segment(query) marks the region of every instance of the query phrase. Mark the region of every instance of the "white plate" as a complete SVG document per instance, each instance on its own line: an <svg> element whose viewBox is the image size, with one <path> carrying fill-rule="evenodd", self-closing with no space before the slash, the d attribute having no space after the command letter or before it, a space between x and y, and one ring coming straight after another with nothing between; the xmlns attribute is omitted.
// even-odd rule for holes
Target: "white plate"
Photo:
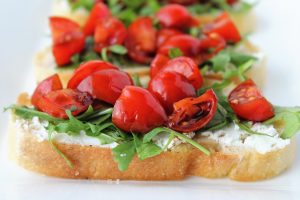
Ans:
<svg viewBox="0 0 300 200"><path fill-rule="evenodd" d="M145 182L123 181L118 182L106 181L90 181L68 180L45 177L23 170L7 160L5 149L5 136L8 114L0 114L1 127L0 190L0 199L29 199L33 200L40 199L80 199L87 198L118 199L162 199L171 198L175 200L184 198L195 199L266 199L297 199L300 177L300 152L298 151L296 162L291 168L281 175L268 181L249 183L242 183L230 181L226 179L211 180L200 178L190 178L184 181L168 182ZM300 84L300 61L299 57L300 47L300 25L298 21L300 17L298 10L300 3L296 0L277 1L265 0L260 2L256 9L258 20L258 30L252 38L256 44L260 45L269 58L269 70L265 94L274 104L290 106L300 105L300 94L299 90ZM0 108L13 103L18 93L22 91L32 91L32 86L34 82L34 77L31 62L32 55L39 47L39 39L44 35L44 31L47 24L47 17L52 1L34 0L21 1L17 0L1 2L0 13L1 26L0 39L1 48L0 57L0 89L1 93L0 102ZM300 141L298 136L298 145Z"/></svg>

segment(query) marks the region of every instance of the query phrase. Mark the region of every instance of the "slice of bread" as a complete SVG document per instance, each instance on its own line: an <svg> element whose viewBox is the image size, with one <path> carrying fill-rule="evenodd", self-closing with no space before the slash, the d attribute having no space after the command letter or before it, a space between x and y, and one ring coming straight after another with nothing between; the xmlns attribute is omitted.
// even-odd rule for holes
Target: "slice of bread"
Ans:
<svg viewBox="0 0 300 200"><path fill-rule="evenodd" d="M21 129L14 124L17 117L13 115L10 125L10 146L11 158L23 167L29 170L51 176L78 179L110 179L133 180L174 180L183 179L189 176L197 176L209 178L218 178L227 177L234 180L241 181L256 181L271 178L281 173L291 165L294 159L296 150L296 143L292 140L285 146L268 152L262 153L246 146L240 146L224 144L210 138L211 137L197 135L194 140L206 147L212 153L209 157L189 144L182 143L157 156L141 161L136 156L125 172L120 172L114 159L110 148L106 148L94 146L62 143L56 142L56 146L73 162L75 167L73 169L69 168L65 161L52 148L48 140L40 141L36 135L26 129ZM27 103L28 99L23 95L20 99L19 103Z"/></svg>

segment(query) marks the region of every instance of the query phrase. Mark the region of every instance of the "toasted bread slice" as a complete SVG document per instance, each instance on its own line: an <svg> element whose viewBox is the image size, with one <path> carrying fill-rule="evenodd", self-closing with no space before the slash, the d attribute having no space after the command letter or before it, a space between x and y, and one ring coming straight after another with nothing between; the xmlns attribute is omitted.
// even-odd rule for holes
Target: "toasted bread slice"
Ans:
<svg viewBox="0 0 300 200"><path fill-rule="evenodd" d="M262 153L255 150L244 145L239 146L226 144L204 135L197 135L194 140L206 147L211 153L209 157L189 144L181 143L159 155L142 161L135 157L126 171L121 172L114 161L111 149L98 146L73 144L68 143L56 142L56 146L74 163L74 168L69 168L63 158L51 147L50 143L46 140L41 141L30 129L26 129L16 126L17 117L13 115L10 125L10 146L11 157L20 165L29 170L51 176L76 179L110 179L133 180L174 180L183 179L189 176L197 176L209 178L218 178L227 177L234 180L241 181L256 181L271 178L281 173L291 165L294 159L296 150L296 141L290 140L283 146L277 149ZM26 96L22 95L20 99L19 103L27 104L28 100Z"/></svg>

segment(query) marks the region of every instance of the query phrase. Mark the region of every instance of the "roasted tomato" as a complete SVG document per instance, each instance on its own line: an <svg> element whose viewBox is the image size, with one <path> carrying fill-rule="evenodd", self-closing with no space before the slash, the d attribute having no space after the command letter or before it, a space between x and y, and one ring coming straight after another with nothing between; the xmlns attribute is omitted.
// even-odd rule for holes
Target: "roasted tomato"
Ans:
<svg viewBox="0 0 300 200"><path fill-rule="evenodd" d="M197 65L200 63L201 63L200 46L200 40L189 35L180 35L172 37L166 41L159 47L158 52L158 53L163 54L167 56L169 55L169 50L173 48L178 48L182 51L183 55L184 56L189 57L193 59Z"/></svg>
<svg viewBox="0 0 300 200"><path fill-rule="evenodd" d="M115 125L121 129L128 132L141 133L145 133L153 129L153 128L161 126L167 119L166 113L163 108L158 101L150 92L145 89L139 87L133 86L126 86L123 90L121 95L114 106L112 117L112 120Z"/></svg>
<svg viewBox="0 0 300 200"><path fill-rule="evenodd" d="M185 133L196 131L202 128L210 122L214 116L216 112L217 108L217 98L213 90L208 90L202 95L196 98L187 98L177 102L174 105L174 111L169 117L168 121L168 125L171 129L182 132L187 132Z"/></svg>
<svg viewBox="0 0 300 200"><path fill-rule="evenodd" d="M105 4L104 3L98 2L93 7L91 11L87 21L83 29L83 31L86 36L91 35L93 35L98 22L103 19L108 17L112 15L111 14L109 10Z"/></svg>
<svg viewBox="0 0 300 200"><path fill-rule="evenodd" d="M201 38L200 43L200 48L203 62L210 59L215 55L226 47L226 42L223 37L216 33L212 33L208 35Z"/></svg>
<svg viewBox="0 0 300 200"><path fill-rule="evenodd" d="M83 63L80 67L76 69L68 83L68 85L67 87L72 89L76 89L80 82L88 76L97 71L108 69L120 70L115 66L110 63L102 61L88 61L90 62Z"/></svg>
<svg viewBox="0 0 300 200"><path fill-rule="evenodd" d="M263 97L256 85L252 80L247 80L237 86L230 94L228 98L231 107L236 114L243 119L258 122L264 121L274 116L274 110L272 105L268 102L266 98Z"/></svg>
<svg viewBox="0 0 300 200"><path fill-rule="evenodd" d="M159 47L166 41L170 38L174 36L180 35L184 34L183 33L175 29L162 29L158 31L157 43L157 47Z"/></svg>
<svg viewBox="0 0 300 200"><path fill-rule="evenodd" d="M203 31L206 34L216 33L223 37L227 42L230 42L235 43L240 41L241 40L241 36L237 28L227 12L224 12L218 16L214 21L214 22L207 24L204 26Z"/></svg>
<svg viewBox="0 0 300 200"><path fill-rule="evenodd" d="M152 61L150 65L150 75L152 79L166 64L167 64L170 59L168 56L161 54L157 54L153 60Z"/></svg>
<svg viewBox="0 0 300 200"><path fill-rule="evenodd" d="M160 72L170 71L171 72L176 72L186 77L189 82L193 85L196 90L200 88L201 87L203 83L203 79L199 69L198 67L193 60L187 57L178 57L171 60L162 68Z"/></svg>
<svg viewBox="0 0 300 200"><path fill-rule="evenodd" d="M105 18L99 21L96 27L94 38L95 45L94 48L95 51L100 52L105 47L110 46L116 44L123 44L127 35L127 31L126 28L123 23L119 20L115 18L111 17L107 18Z"/></svg>
<svg viewBox="0 0 300 200"><path fill-rule="evenodd" d="M52 91L59 90L61 90L63 86L62 85L61 81L58 75L56 74L51 76L39 83L34 92L31 98L31 102L36 108L41 97L47 94Z"/></svg>
<svg viewBox="0 0 300 200"><path fill-rule="evenodd" d="M178 4L170 4L161 8L156 15L157 18L161 26L165 28L173 28L181 30L184 29L194 26L196 26L200 23L197 20L193 18L193 16L189 14L189 12L186 7L183 6Z"/></svg>
<svg viewBox="0 0 300 200"><path fill-rule="evenodd" d="M163 72L156 75L150 82L148 86L148 90L159 100L161 104L165 109L168 114L172 112L173 108L173 104L178 101L187 97L194 97L196 94L195 88L193 86L183 75L175 72L171 72L167 71L168 72Z"/></svg>
<svg viewBox="0 0 300 200"><path fill-rule="evenodd" d="M94 72L94 73L89 76L86 77L77 87L78 90L83 92L87 92L92 95L96 99L104 101L111 104L114 104L120 95L124 87L129 85L133 85L133 82L130 76L125 72L120 71L113 69L105 69L107 70L102 70Z"/></svg>
<svg viewBox="0 0 300 200"><path fill-rule="evenodd" d="M132 23L128 28L128 33L127 38L125 42L125 46L127 47L129 56L135 61L144 64L150 63L151 60L156 49L156 36L157 32L155 28L153 26L153 22L151 18L149 17L141 17L132 22Z"/></svg>
<svg viewBox="0 0 300 200"><path fill-rule="evenodd" d="M68 118L67 113L66 115L66 110L70 110L72 111L72 115L75 116L85 111L88 107L88 106L92 104L92 98L89 94L70 89L64 89L62 90L58 90L52 91L40 98L37 104L38 109L49 114L50 115L55 117L64 119Z"/></svg>
<svg viewBox="0 0 300 200"><path fill-rule="evenodd" d="M50 25L52 36L53 44L53 48L52 50L56 63L60 66L68 64L71 60L71 57L75 54L80 52L84 49L85 45L85 39L84 35L81 31L80 26L76 23L68 19L60 17L51 17L50 20Z"/></svg>
<svg viewBox="0 0 300 200"><path fill-rule="evenodd" d="M239 1L240 0L226 0L226 1L229 5L233 5Z"/></svg>

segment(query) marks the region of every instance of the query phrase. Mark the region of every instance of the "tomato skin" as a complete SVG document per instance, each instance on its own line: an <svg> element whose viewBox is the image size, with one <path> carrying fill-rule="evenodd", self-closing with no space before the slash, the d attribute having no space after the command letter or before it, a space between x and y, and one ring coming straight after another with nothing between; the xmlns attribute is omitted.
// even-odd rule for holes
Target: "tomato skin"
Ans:
<svg viewBox="0 0 300 200"><path fill-rule="evenodd" d="M85 39L84 35L81 31L80 26L76 23L68 19L60 17L51 17L50 20L50 25L52 36L53 43L52 50L55 60L59 67L67 64L71 62L71 57L75 54L80 52L84 49L85 45Z"/></svg>
<svg viewBox="0 0 300 200"><path fill-rule="evenodd" d="M186 133L196 131L202 128L210 122L213 118L217 110L217 98L213 90L211 89L200 96L196 98L186 98L174 103L174 109L173 113L169 116L168 123L169 128L178 131Z"/></svg>
<svg viewBox="0 0 300 200"><path fill-rule="evenodd" d="M46 95L47 94L52 91L59 90L61 90L63 87L60 79L58 75L59 74L55 74L51 76L39 83L34 92L31 98L31 102L37 109L38 102L42 96Z"/></svg>
<svg viewBox="0 0 300 200"><path fill-rule="evenodd" d="M168 56L169 52L170 49L174 48L178 48L182 51L183 55L184 56L189 57L193 59L197 65L201 63L200 46L200 40L189 35L180 35L172 37L165 42L159 47L158 52L159 53Z"/></svg>
<svg viewBox="0 0 300 200"><path fill-rule="evenodd" d="M166 113L163 108L155 97L148 91L146 89L134 86L126 86L123 90L121 95L114 106L112 117L112 120L115 125L121 129L128 132L141 133L145 133L153 129L153 128L161 126L167 119Z"/></svg>
<svg viewBox="0 0 300 200"><path fill-rule="evenodd" d="M178 101L187 97L193 97L197 94L193 86L184 76L180 74L175 72L171 72L167 71L168 72L164 72L160 73L153 78L150 82L148 86L148 90L157 98L168 114L172 112L173 108L173 104Z"/></svg>
<svg viewBox="0 0 300 200"><path fill-rule="evenodd" d="M38 105L37 107L40 111L45 112L54 117L60 118L63 119L67 119L68 117L66 113L66 110L71 110L74 105L77 109L74 111L72 111L72 115L75 116L87 110L88 106L92 104L92 98L89 94L80 92L75 90L67 89L61 89L63 90L58 90L52 91L40 98L40 99L37 104Z"/></svg>
<svg viewBox="0 0 300 200"><path fill-rule="evenodd" d="M80 67L76 69L69 81L68 84L67 88L74 89L76 89L80 82L88 76L97 71L108 69L120 70L119 69L119 68L115 66L110 63L103 61L90 61L80 65Z"/></svg>
<svg viewBox="0 0 300 200"><path fill-rule="evenodd" d="M269 103L265 97L263 97L256 85L252 80L246 80L237 86L230 94L228 98L230 105L233 110L240 118L256 122L261 122L266 120L269 119L274 116L274 110L273 106Z"/></svg>
<svg viewBox="0 0 300 200"><path fill-rule="evenodd" d="M91 11L87 21L83 29L85 36L93 35L97 25L98 21L111 16L111 14L109 10L105 4L101 2L95 3Z"/></svg>
<svg viewBox="0 0 300 200"><path fill-rule="evenodd" d="M223 37L216 33L212 33L200 39L200 49L202 57L202 60L205 61L210 59L215 56L215 55L226 47L226 42Z"/></svg>
<svg viewBox="0 0 300 200"><path fill-rule="evenodd" d="M226 0L227 3L232 6L233 5L239 1L240 0Z"/></svg>
<svg viewBox="0 0 300 200"><path fill-rule="evenodd" d="M147 64L151 62L153 55L154 54L156 50L156 46L157 32L155 28L153 26L153 22L151 18L149 17L140 17L130 24L129 28L128 26L127 38L125 42L125 45L128 50L128 53L131 58L135 61L143 64Z"/></svg>
<svg viewBox="0 0 300 200"><path fill-rule="evenodd" d="M158 31L157 42L157 47L159 47L166 41L170 38L174 36L180 35L184 34L183 33L175 29L168 29L164 28L166 29L162 29Z"/></svg>
<svg viewBox="0 0 300 200"><path fill-rule="evenodd" d="M160 9L156 15L156 17L158 20L161 26L165 28L170 28L179 29L179 30L188 28L194 26L198 25L198 22L190 15L188 11L184 6L177 4L168 4Z"/></svg>
<svg viewBox="0 0 300 200"><path fill-rule="evenodd" d="M199 89L203 84L203 79L199 69L195 62L191 59L190 58L181 56L182 57L178 57L171 60L162 68L160 72L170 71L171 72L176 72L186 77L189 82L194 86L195 90Z"/></svg>
<svg viewBox="0 0 300 200"><path fill-rule="evenodd" d="M153 60L152 61L150 65L150 75L152 79L166 64L167 64L170 59L168 56L161 54L157 54Z"/></svg>
<svg viewBox="0 0 300 200"><path fill-rule="evenodd" d="M203 31L206 34L216 33L223 37L227 42L231 42L236 43L240 41L241 40L241 36L236 26L232 20L227 12L222 12L214 21L214 22L207 24L204 26Z"/></svg>
<svg viewBox="0 0 300 200"><path fill-rule="evenodd" d="M107 18L105 18L99 21L96 27L94 37L95 44L94 49L97 52L101 52L101 50L105 47L117 44L123 44L125 40L127 35L127 31L125 25L119 20L115 18L111 17Z"/></svg>
<svg viewBox="0 0 300 200"><path fill-rule="evenodd" d="M101 100L111 104L114 104L119 97L122 91L125 86L133 85L133 82L130 76L125 72L120 71L113 69L105 69L107 70L102 70L94 72L94 73L89 76L86 77L77 87L78 90L82 92L87 92L95 98L99 100Z"/></svg>

